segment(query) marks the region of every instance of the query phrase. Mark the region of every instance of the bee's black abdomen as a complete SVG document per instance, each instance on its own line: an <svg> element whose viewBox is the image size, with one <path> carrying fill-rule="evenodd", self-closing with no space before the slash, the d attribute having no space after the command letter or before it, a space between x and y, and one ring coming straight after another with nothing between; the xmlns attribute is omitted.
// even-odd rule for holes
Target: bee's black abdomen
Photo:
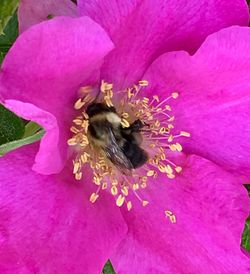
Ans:
<svg viewBox="0 0 250 274"><path fill-rule="evenodd" d="M127 158L129 159L134 169L139 167L146 163L146 162L148 159L147 153L137 145L130 142L126 141L122 149Z"/></svg>
<svg viewBox="0 0 250 274"><path fill-rule="evenodd" d="M113 107L109 107L106 105L102 103L93 103L91 104L87 107L86 112L90 118L91 117L92 117L98 114L105 112L112 112L116 113L116 109Z"/></svg>

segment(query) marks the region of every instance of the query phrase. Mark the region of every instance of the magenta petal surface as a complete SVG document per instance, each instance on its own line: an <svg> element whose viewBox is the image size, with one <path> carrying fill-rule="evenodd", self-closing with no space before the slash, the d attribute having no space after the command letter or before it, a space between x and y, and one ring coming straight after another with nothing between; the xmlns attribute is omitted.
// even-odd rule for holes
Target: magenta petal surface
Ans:
<svg viewBox="0 0 250 274"><path fill-rule="evenodd" d="M76 17L78 13L76 6L71 0L44 0L40 1L32 0L21 0L19 6L18 11L19 31L22 32L29 28L29 27L38 23L44 21L48 20L48 16L69 16Z"/></svg>
<svg viewBox="0 0 250 274"><path fill-rule="evenodd" d="M36 171L37 170L42 174L59 173L64 163L63 162L59 144L59 130L57 121L55 117L50 113L42 110L31 104L13 100L6 100L4 105L10 110L15 112L18 116L25 118L23 119L31 120L37 123L47 130L40 142L40 148L35 158L35 162L33 165L32 169Z"/></svg>
<svg viewBox="0 0 250 274"><path fill-rule="evenodd" d="M194 56L190 56L184 52L176 52L163 55L157 60L153 64L144 77L149 80L153 91L160 94L163 98L173 91L178 91L181 95L176 101L172 103L173 114L175 115L175 121L176 133L180 130L188 130L191 134L191 138L184 138L181 141L186 152L200 155L213 161L227 169L250 176L250 144L249 140L250 124L250 98L249 94L250 82L250 47L249 43L250 35L250 29L242 27L230 27L210 36Z"/></svg>
<svg viewBox="0 0 250 274"><path fill-rule="evenodd" d="M85 174L85 180L81 182L74 181L70 172L66 170L61 174L46 176L37 174L30 169L37 149L35 144L8 154L0 159L0 214L1 218L0 231L0 273L7 273L83 273L101 273L103 266L125 234L127 229L120 212L108 194L103 193L95 204L89 203L89 196L92 192L92 185L88 179L88 174Z"/></svg>
<svg viewBox="0 0 250 274"><path fill-rule="evenodd" d="M40 153L48 156L46 159L37 157L37 163L41 161L40 166L49 165L51 170L45 170L37 165L36 171L45 174L58 172L62 167L66 159L67 147L66 141L69 137L69 129L71 124L72 118L76 115L73 111L73 106L76 99L78 88L82 85L90 84L99 77L99 69L103 61L104 56L112 49L113 45L101 27L87 17L74 19L67 17L60 17L34 26L22 34L17 40L7 55L3 64L0 75L0 91L1 95L5 100L9 99L21 102L15 103L16 109L13 104L11 109L21 115L24 110L25 112L24 118L31 120L38 116L42 119L47 120L49 115L52 119L49 125L53 124L54 136L59 134L55 142L43 147L46 151ZM57 155L61 154L61 159L58 163L50 164L54 161L59 161L52 156L57 148L58 150ZM32 107L32 111L29 112L22 103L29 103ZM53 151L48 150L54 145ZM48 113L42 116L41 113ZM58 167L53 170L53 166Z"/></svg>
<svg viewBox="0 0 250 274"><path fill-rule="evenodd" d="M116 49L107 57L102 73L104 79L114 82L120 87L131 84L141 78L142 74L151 62L161 54L167 51L180 50L186 50L192 53L196 50L208 35L225 27L233 25L248 25L249 15L247 4L245 0L195 0L191 1L181 0L149 0L145 1L137 0L126 1L120 0L116 1L112 0L79 0L78 5L81 14L89 16L101 25L109 34L112 40L116 44Z"/></svg>
<svg viewBox="0 0 250 274"><path fill-rule="evenodd" d="M131 212L123 211L123 215L128 225L128 235L120 244L115 254L111 259L117 273L176 273L180 274L193 273L209 274L214 273L240 273L245 274L250 272L250 262L240 249L240 242L245 220L249 212L249 200L246 190L237 182L238 178L223 170L214 164L197 156L188 156L182 172L175 180L169 180L162 176L156 181L150 184L144 196L150 202L145 209L138 203L134 202L134 207ZM172 223L164 214L165 209L172 211L176 217L176 223Z"/></svg>

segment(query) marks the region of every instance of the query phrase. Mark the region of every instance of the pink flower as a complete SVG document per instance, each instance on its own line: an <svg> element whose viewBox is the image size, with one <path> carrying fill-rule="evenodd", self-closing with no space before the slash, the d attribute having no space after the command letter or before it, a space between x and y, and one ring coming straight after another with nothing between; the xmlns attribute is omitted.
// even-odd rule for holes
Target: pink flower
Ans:
<svg viewBox="0 0 250 274"><path fill-rule="evenodd" d="M166 4L147 1L124 6L120 3L109 1L104 5L94 4L88 1L86 5L80 1L81 14L91 16L96 22L88 17L75 18L61 17L31 27L20 36L6 57L0 73L0 91L4 105L24 118L38 122L47 130L39 146L35 143L11 153L0 159L1 188L0 213L1 218L0 229L1 234L0 265L1 273L83 273L100 273L105 261L110 257L117 273L248 273L250 268L249 260L240 250L240 238L249 205L248 197L242 186L249 173L249 98L248 94L250 67L249 46L250 32L248 28L234 26L209 36L197 52L192 56L183 51L162 54L167 51L183 49L193 53L208 34L223 27L235 24L246 25L248 20L247 6L243 1L220 1L212 2L192 1L192 7L177 6L176 1L168 1L173 8L168 11ZM117 207L109 193L104 190L94 204L89 203L89 197L97 188L92 182L92 174L84 169L81 182L75 181L72 171L72 161L67 141L71 136L69 129L77 112L73 109L79 87L88 85L97 86L101 79L114 83L114 91L119 91L142 79L147 79L149 83L142 96L148 97L156 93L162 100L177 90L181 96L171 105L174 116L176 133L184 129L190 132L192 137L188 139L181 139L185 154L176 157L183 170L173 181L161 174L144 189L143 194L149 203L146 208L142 207L135 196L130 196L134 208L129 213L125 207ZM170 222L172 214L168 212L170 220L163 215L166 210L173 212L177 219L175 223Z"/></svg>

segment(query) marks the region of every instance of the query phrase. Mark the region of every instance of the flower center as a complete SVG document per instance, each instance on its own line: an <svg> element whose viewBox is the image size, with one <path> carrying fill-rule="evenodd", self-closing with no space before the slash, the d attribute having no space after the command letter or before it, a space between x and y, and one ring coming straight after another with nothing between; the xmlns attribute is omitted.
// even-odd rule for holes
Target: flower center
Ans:
<svg viewBox="0 0 250 274"><path fill-rule="evenodd" d="M68 141L68 146L75 146L76 156L73 162L73 172L76 180L81 180L83 172L83 167L92 171L93 177L93 182L97 187L96 192L92 193L89 200L93 203L98 199L101 190L108 190L115 198L117 207L120 207L126 204L128 210L132 209L131 195L135 195L144 207L149 202L142 198L142 190L147 188L149 181L157 178L159 173L163 173L170 179L175 178L176 174L181 172L182 168L168 159L167 154L170 151L182 152L182 145L175 140L181 136L190 137L188 132L182 131L175 135L172 132L174 128L173 124L174 116L170 115L171 109L169 102L178 97L178 93L174 92L168 97L161 101L157 95L150 97L143 97L142 92L148 85L147 80L141 80L138 84L124 90L113 93L113 85L103 81L97 96L95 96L92 87L82 87L79 92L80 97L75 104L75 109L79 110L79 114L73 121L73 125L70 129L73 135ZM171 211L165 211L166 215L175 222L175 218Z"/></svg>

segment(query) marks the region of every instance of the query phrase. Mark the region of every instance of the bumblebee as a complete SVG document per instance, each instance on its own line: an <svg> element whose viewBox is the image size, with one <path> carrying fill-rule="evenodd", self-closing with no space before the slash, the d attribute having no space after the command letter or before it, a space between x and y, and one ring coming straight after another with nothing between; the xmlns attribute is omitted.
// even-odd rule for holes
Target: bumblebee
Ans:
<svg viewBox="0 0 250 274"><path fill-rule="evenodd" d="M145 126L139 118L133 122L129 127L125 128L121 127L121 118L114 107L109 107L102 103L97 103L93 102L87 107L86 112L89 117L89 123L88 132L90 139L94 146L96 146L102 149L107 157L122 173L126 173L130 170L138 168L145 164L148 159L147 153L140 147L142 140L141 130Z"/></svg>

